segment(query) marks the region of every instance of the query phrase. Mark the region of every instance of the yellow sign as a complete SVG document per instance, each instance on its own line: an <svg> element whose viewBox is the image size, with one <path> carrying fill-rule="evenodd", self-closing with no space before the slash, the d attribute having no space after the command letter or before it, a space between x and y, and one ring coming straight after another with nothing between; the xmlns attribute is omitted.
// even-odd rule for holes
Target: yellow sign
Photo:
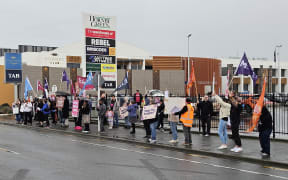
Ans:
<svg viewBox="0 0 288 180"><path fill-rule="evenodd" d="M109 47L109 56L115 56L116 54L116 48L114 47Z"/></svg>
<svg viewBox="0 0 288 180"><path fill-rule="evenodd" d="M117 68L116 64L101 64L101 72L116 72L116 68Z"/></svg>
<svg viewBox="0 0 288 180"><path fill-rule="evenodd" d="M67 59L67 63L79 63L80 65L81 61L81 56L67 56L66 59Z"/></svg>

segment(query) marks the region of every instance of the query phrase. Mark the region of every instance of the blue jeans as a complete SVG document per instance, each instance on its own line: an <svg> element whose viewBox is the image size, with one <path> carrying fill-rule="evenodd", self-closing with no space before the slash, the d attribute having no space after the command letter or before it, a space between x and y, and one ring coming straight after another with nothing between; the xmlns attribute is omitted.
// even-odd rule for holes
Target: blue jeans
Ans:
<svg viewBox="0 0 288 180"><path fill-rule="evenodd" d="M177 122L170 122L170 125L172 133L173 140L177 140L178 139L177 130Z"/></svg>
<svg viewBox="0 0 288 180"><path fill-rule="evenodd" d="M223 144L227 144L228 139L227 130L227 121L225 121L221 119L220 120L218 128L218 133L220 137L220 139L222 143Z"/></svg>
<svg viewBox="0 0 288 180"><path fill-rule="evenodd" d="M156 129L158 125L158 121L155 122L151 123L150 124L151 134L151 138L152 140L156 140Z"/></svg>
<svg viewBox="0 0 288 180"><path fill-rule="evenodd" d="M16 121L19 122L21 121L21 115L20 114L16 114Z"/></svg>
<svg viewBox="0 0 288 180"><path fill-rule="evenodd" d="M130 121L129 120L128 116L126 117L125 118L125 125L130 127L131 125Z"/></svg>
<svg viewBox="0 0 288 180"><path fill-rule="evenodd" d="M114 123L113 123L115 127L118 127L118 113L116 112L114 112Z"/></svg>
<svg viewBox="0 0 288 180"><path fill-rule="evenodd" d="M60 122L60 123L65 123L65 122L63 118L63 114L62 110L58 110L58 118ZM64 121L64 122L63 122L63 121Z"/></svg>

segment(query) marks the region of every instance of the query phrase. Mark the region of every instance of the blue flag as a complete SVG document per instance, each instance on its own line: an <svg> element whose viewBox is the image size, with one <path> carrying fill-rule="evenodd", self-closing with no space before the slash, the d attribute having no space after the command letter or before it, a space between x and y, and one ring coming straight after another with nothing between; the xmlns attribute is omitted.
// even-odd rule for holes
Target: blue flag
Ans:
<svg viewBox="0 0 288 180"><path fill-rule="evenodd" d="M250 75L252 78L254 82L255 85L255 83L258 78L258 77L251 67L250 63L249 63L245 52L244 54L236 71L235 75L239 75L239 74L243 75L248 76Z"/></svg>
<svg viewBox="0 0 288 180"><path fill-rule="evenodd" d="M83 92L85 89L87 85L93 85L93 79L92 72L88 72L90 73L87 75L86 81L82 89L79 94L80 97L83 93Z"/></svg>
<svg viewBox="0 0 288 180"><path fill-rule="evenodd" d="M28 92L34 89L32 88L34 87L32 87L30 82L28 78L29 77L26 77L25 82L24 96L27 101L28 97L26 96L28 96Z"/></svg>
<svg viewBox="0 0 288 180"><path fill-rule="evenodd" d="M123 80L120 84L115 90L114 92L117 91L119 91L123 89L129 89L128 74L128 73L127 71Z"/></svg>

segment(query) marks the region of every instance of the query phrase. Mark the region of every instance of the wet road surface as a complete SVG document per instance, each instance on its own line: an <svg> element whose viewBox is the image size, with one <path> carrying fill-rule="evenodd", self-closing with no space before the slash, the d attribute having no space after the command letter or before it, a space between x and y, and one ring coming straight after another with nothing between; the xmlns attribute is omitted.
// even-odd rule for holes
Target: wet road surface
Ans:
<svg viewBox="0 0 288 180"><path fill-rule="evenodd" d="M142 146L105 140L98 138L81 137L52 132L46 132L0 125L0 180L75 180L83 179L86 180L123 180L165 180L216 179L251 179L255 180L278 179L288 179L288 168L265 167L258 164L253 164L239 161L216 158L166 150L147 146Z"/></svg>

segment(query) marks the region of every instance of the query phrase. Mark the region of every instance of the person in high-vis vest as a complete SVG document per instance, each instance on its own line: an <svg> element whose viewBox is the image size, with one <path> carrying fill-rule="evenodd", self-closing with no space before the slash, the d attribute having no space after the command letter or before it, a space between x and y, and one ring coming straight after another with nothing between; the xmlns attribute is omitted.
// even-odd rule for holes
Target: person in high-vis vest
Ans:
<svg viewBox="0 0 288 180"><path fill-rule="evenodd" d="M180 120L183 124L183 129L185 140L184 145L192 145L191 132L191 128L193 123L194 113L194 109L192 105L191 104L191 100L188 98L186 98L186 104L182 109L181 111L174 113L174 115L178 115L180 116Z"/></svg>

